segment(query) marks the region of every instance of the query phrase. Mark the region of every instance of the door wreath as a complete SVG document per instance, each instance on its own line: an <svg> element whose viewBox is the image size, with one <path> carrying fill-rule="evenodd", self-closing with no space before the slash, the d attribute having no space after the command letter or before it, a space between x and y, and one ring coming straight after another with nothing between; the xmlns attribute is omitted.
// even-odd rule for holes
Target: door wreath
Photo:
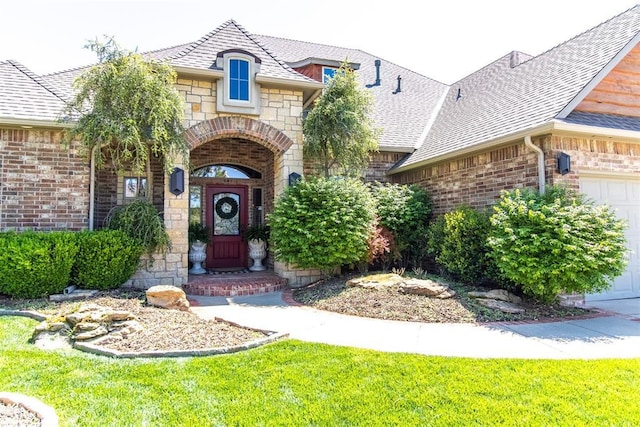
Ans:
<svg viewBox="0 0 640 427"><path fill-rule="evenodd" d="M231 197L226 196L220 199L216 202L215 207L215 211L218 216L223 219L227 220L232 218L236 216L238 212L238 204L236 200Z"/></svg>

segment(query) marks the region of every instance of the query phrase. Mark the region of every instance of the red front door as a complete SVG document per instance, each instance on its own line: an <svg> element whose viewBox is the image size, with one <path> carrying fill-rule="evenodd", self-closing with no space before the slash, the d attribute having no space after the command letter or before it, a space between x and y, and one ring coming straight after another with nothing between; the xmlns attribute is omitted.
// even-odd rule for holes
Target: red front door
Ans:
<svg viewBox="0 0 640 427"><path fill-rule="evenodd" d="M246 205L247 197L247 186L207 186L206 192L207 202L207 218L206 223L212 231L212 238L207 250L206 267L211 268L234 268L247 266L247 245L240 231L246 229L248 212Z"/></svg>

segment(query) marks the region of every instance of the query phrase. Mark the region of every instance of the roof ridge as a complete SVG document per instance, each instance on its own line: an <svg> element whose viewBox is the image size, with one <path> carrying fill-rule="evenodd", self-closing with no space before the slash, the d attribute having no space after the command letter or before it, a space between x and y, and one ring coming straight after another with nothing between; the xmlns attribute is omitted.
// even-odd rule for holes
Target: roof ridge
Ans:
<svg viewBox="0 0 640 427"><path fill-rule="evenodd" d="M19 62L14 60L7 60L7 62L36 83L37 84L49 92L61 101L66 104L66 99L60 95L50 86L48 82L30 70L25 66Z"/></svg>
<svg viewBox="0 0 640 427"><path fill-rule="evenodd" d="M273 36L265 35L256 35L259 37L265 37L274 39L278 39L287 41L310 44L327 47L357 51L370 56L381 59L390 64L402 69L418 75L434 82L448 86L450 85L425 75L414 70L408 68L386 59L384 59L377 55L374 55L366 51L359 48L339 46L323 43L312 42L284 37Z"/></svg>
<svg viewBox="0 0 640 427"><path fill-rule="evenodd" d="M176 59L184 56L191 52L203 44L210 39L224 28L235 22L233 19L229 19L217 27L213 30L207 33L194 42L184 43L189 45L185 49L180 51L173 55L169 55L166 59L169 60ZM179 45L175 45L174 47L181 46ZM170 49L169 47L164 49Z"/></svg>
<svg viewBox="0 0 640 427"><path fill-rule="evenodd" d="M636 4L636 5L600 23L577 34L559 43L544 51L537 55L533 56L525 61L524 61L518 65L523 65L552 51L584 35L593 31L598 28L603 26L616 19L628 13L634 9L640 9L640 4Z"/></svg>

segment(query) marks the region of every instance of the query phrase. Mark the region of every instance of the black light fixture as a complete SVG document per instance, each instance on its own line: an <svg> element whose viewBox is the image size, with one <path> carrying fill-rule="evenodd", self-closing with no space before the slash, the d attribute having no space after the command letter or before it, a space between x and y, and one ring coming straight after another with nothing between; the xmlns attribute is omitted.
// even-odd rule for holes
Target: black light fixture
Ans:
<svg viewBox="0 0 640 427"><path fill-rule="evenodd" d="M289 186L295 186L301 179L301 175L297 173L293 172L294 173L290 173L288 178L289 180Z"/></svg>
<svg viewBox="0 0 640 427"><path fill-rule="evenodd" d="M562 152L558 154L557 161L557 170L561 175L565 175L569 173L570 171L570 156L567 154Z"/></svg>
<svg viewBox="0 0 640 427"><path fill-rule="evenodd" d="M170 176L170 189L169 187L170 192L177 196L184 192L184 170L176 167L173 170Z"/></svg>

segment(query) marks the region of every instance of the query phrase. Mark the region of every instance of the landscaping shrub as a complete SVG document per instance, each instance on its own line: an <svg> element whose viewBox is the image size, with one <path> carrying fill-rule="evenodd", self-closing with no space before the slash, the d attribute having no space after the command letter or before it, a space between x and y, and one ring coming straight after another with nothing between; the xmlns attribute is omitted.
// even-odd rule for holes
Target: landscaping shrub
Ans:
<svg viewBox="0 0 640 427"><path fill-rule="evenodd" d="M490 226L489 215L475 210L467 206L463 206L445 214L437 219L431 226L428 233L427 251L433 257L437 264L444 268L446 272L455 278L467 283L477 282L493 278L493 261L488 255L490 250L487 244Z"/></svg>
<svg viewBox="0 0 640 427"><path fill-rule="evenodd" d="M355 264L366 258L368 247L367 241L371 233L374 217L374 202L366 186L357 180L346 178L316 178L308 180L303 180L287 189L277 201L273 211L269 216L270 237L276 259L302 268L316 268L328 273L344 265Z"/></svg>
<svg viewBox="0 0 640 427"><path fill-rule="evenodd" d="M60 231L48 232L36 232L30 231L21 233L10 232L0 234L0 292L9 296L19 298L38 298L62 292L69 282L73 262L78 249L73 233Z"/></svg>
<svg viewBox="0 0 640 427"><path fill-rule="evenodd" d="M379 218L374 219L372 230L367 242L368 248L365 261L363 261L359 267L361 271L367 271L369 265L380 264L383 270L388 270L391 262L399 257L393 233L392 233L383 226L379 225Z"/></svg>
<svg viewBox="0 0 640 427"><path fill-rule="evenodd" d="M126 233L129 237L139 240L143 245L148 255L151 256L156 252L166 253L171 247L171 242L165 228L164 222L156 208L150 202L142 200L137 200L129 204L116 207L111 211L107 220L107 228L115 230L120 230Z"/></svg>
<svg viewBox="0 0 640 427"><path fill-rule="evenodd" d="M139 240L133 239L123 232L118 230L103 230L99 231L88 231L77 233L78 251L72 272L72 282L82 288L87 289L108 290L117 288L131 277L135 272L138 266L140 257L144 250L144 247Z"/></svg>
<svg viewBox="0 0 640 427"><path fill-rule="evenodd" d="M419 266L426 254L426 234L432 210L431 199L425 190L415 185L410 186L386 183L374 183L370 188L376 203L377 214L380 219L380 224L393 233L395 242L405 265Z"/></svg>
<svg viewBox="0 0 640 427"><path fill-rule="evenodd" d="M553 187L544 195L528 190L503 191L491 219L492 227L488 241L492 254L501 273L522 287L523 292L545 302L552 302L562 292L592 293L604 291L610 286L610 280L623 273L626 263L626 253L624 232L626 224L616 218L614 211L606 205L596 206L582 195L559 187Z"/></svg>

